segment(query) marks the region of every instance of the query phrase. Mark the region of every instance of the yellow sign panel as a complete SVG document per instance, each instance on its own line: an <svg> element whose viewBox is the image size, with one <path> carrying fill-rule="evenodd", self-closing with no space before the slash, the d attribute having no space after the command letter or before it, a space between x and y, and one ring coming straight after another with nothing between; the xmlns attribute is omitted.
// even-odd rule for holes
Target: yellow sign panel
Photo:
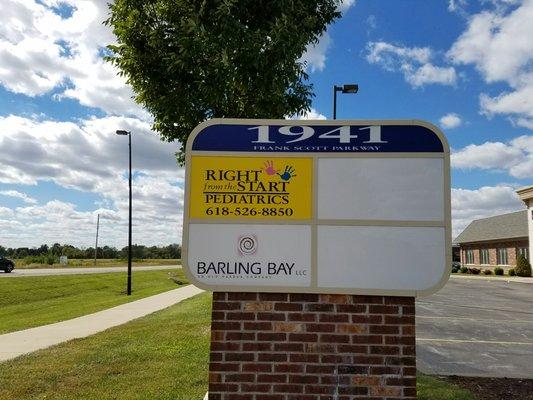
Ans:
<svg viewBox="0 0 533 400"><path fill-rule="evenodd" d="M192 162L190 186L190 218L279 219L310 219L312 215L312 158L307 158L204 156L192 156Z"/></svg>

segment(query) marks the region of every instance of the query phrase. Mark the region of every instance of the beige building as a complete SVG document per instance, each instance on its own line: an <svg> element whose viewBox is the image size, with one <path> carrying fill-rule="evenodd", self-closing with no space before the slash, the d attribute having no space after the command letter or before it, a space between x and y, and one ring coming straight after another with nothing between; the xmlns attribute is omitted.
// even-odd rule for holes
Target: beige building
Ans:
<svg viewBox="0 0 533 400"><path fill-rule="evenodd" d="M529 261L533 250L533 185L517 190L517 193L526 206L525 210L515 212L472 221L462 233L453 241L460 245L460 257L462 265L484 268L496 267L511 268L516 266L517 257L522 253Z"/></svg>

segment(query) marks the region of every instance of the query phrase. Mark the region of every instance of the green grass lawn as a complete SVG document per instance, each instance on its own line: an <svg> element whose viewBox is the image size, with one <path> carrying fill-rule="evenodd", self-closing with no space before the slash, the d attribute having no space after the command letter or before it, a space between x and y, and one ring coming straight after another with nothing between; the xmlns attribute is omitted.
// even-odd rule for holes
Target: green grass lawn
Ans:
<svg viewBox="0 0 533 400"><path fill-rule="evenodd" d="M202 399L207 390L210 310L211 295L203 294L164 310L87 338L75 340L0 364L0 400L48 399L59 400L95 400L118 399L183 400Z"/></svg>
<svg viewBox="0 0 533 400"><path fill-rule="evenodd" d="M68 259L68 265L56 264L48 265L50 264L39 264L35 263L25 264L24 259L14 259L16 269L53 268L84 267L105 267L127 266L127 260L123 259L97 259L96 266L94 264L94 259ZM181 265L181 259L144 259L142 260L133 260L132 265L133 267L140 266L167 265Z"/></svg>
<svg viewBox="0 0 533 400"><path fill-rule="evenodd" d="M470 392L457 386L430 376L424 375L419 373L417 377L417 388L418 400L478 400Z"/></svg>
<svg viewBox="0 0 533 400"><path fill-rule="evenodd" d="M209 334L211 294L205 293L161 311L87 338L75 340L0 364L0 400L74 399L95 400L120 399L189 400L202 399L207 389L208 373ZM432 377L418 375L418 400L478 400L464 390Z"/></svg>
<svg viewBox="0 0 533 400"><path fill-rule="evenodd" d="M141 298L176 288L180 286L168 277L172 276L184 283L188 283L181 269L174 270L133 272L133 292L131 296L124 295L126 284L126 274L122 273L21 277L0 278L0 334L65 320L98 311Z"/></svg>

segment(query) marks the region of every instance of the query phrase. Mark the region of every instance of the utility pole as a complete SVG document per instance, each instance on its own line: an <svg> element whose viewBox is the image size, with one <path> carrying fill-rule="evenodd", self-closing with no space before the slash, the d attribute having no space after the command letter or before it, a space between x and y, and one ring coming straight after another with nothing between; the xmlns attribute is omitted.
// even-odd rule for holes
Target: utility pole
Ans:
<svg viewBox="0 0 533 400"><path fill-rule="evenodd" d="M96 239L94 255L94 266L96 266L97 260L98 239L99 231L99 213L97 216L97 222L96 235Z"/></svg>

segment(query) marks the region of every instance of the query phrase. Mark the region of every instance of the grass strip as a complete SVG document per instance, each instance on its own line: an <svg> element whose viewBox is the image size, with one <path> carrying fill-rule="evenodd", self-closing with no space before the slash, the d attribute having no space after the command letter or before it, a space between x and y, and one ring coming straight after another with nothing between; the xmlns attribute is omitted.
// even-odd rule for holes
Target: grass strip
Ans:
<svg viewBox="0 0 533 400"><path fill-rule="evenodd" d="M133 291L131 296L126 296L124 292L126 285L126 273L89 274L83 275L40 276L30 277L7 277L0 280L0 334L38 326L65 320L88 314L128 302L180 287L175 281L181 281L183 285L188 283L181 269L174 270L133 272Z"/></svg>
<svg viewBox="0 0 533 400"><path fill-rule="evenodd" d="M417 376L417 388L418 400L477 400L477 398L469 391L458 386L430 376L419 373Z"/></svg>

